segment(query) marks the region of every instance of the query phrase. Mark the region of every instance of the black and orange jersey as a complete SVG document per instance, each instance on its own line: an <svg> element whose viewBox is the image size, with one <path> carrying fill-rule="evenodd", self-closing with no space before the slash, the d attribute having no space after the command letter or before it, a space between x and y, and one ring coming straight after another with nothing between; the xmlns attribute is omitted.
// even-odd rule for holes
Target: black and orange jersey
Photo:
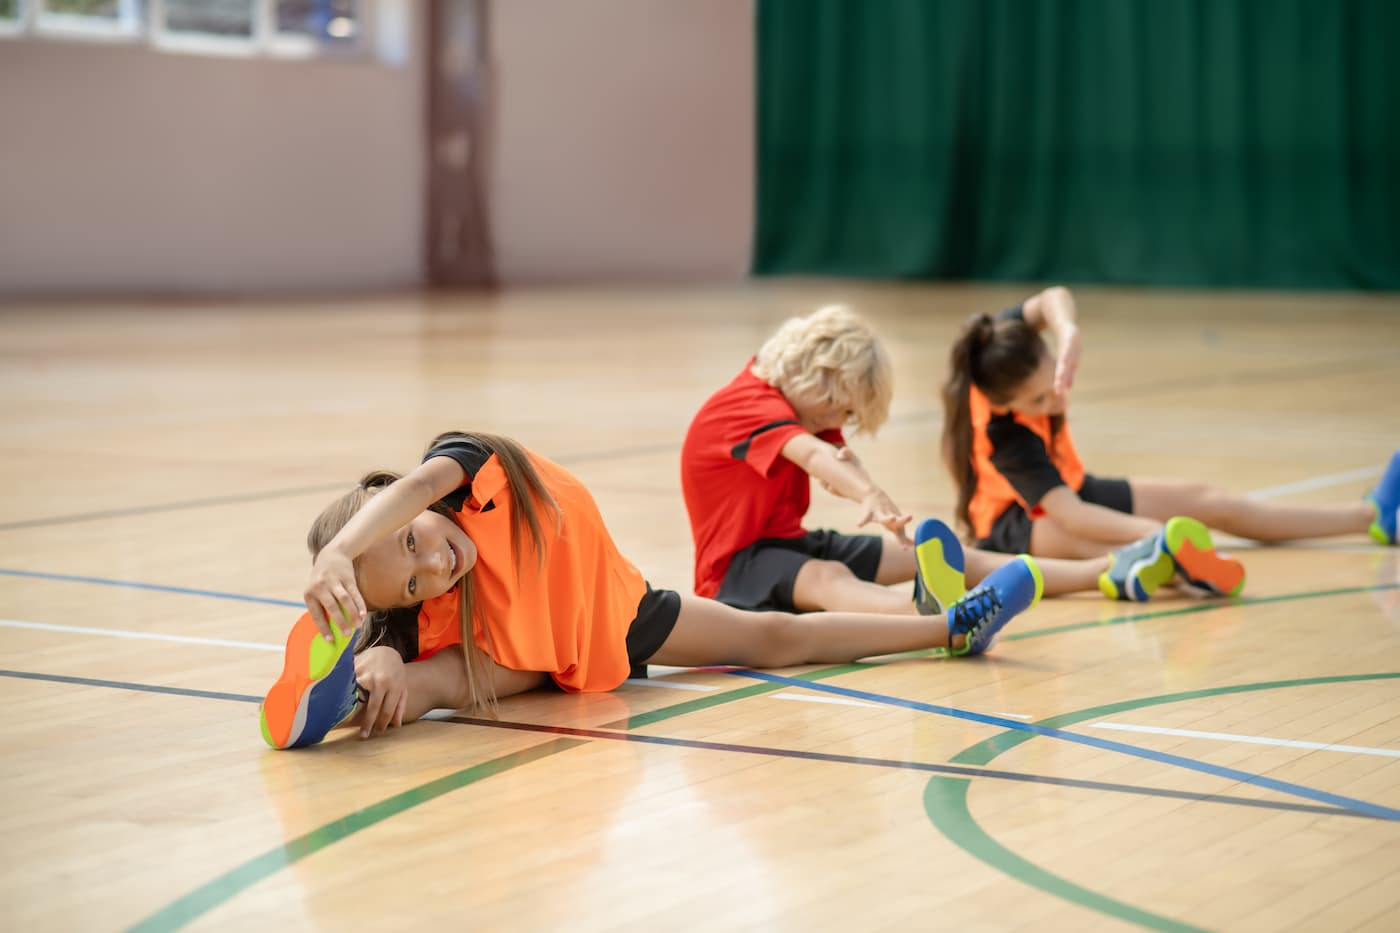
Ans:
<svg viewBox="0 0 1400 933"><path fill-rule="evenodd" d="M495 454L468 437L435 446L424 458L449 456L466 470L467 482L444 502L452 508L455 519L476 545L479 557L472 571L476 604L473 623L474 644L498 663L514 670L547 672L561 688L573 692L611 691L630 675L626 636L646 587L641 572L621 555L606 528L595 501L584 485L564 468L529 450L526 454L559 507L557 526L543 510L540 516L543 564L527 542L522 543L520 563L516 564L511 538L511 517L515 507L503 467ZM419 607L417 654L423 658L444 647L461 643L457 588Z"/></svg>

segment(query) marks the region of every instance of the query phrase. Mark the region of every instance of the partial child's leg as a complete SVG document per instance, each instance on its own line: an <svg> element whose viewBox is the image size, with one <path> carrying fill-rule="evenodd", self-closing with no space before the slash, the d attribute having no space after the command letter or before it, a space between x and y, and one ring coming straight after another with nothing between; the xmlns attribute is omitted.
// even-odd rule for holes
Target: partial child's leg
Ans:
<svg viewBox="0 0 1400 933"><path fill-rule="evenodd" d="M1036 519L1031 524L1030 553L1039 558L1057 558L1069 560L1079 560L1103 557L1113 550L1140 539L1144 533L1140 526L1142 520L1135 520L1135 524L1121 529L1121 534L1109 533L1102 537L1089 537L1051 516L1046 515ZM1107 509L1101 510L1115 517L1120 514Z"/></svg>
<svg viewBox="0 0 1400 933"><path fill-rule="evenodd" d="M1111 558L1102 550L1096 557L1082 559L1064 559L1036 557L1036 561L1041 570L1044 582L1044 596L1054 596L1072 593L1098 590L1098 576L1108 569ZM974 585L984 579L988 573L1010 560L1015 556L972 548L966 551L968 584Z"/></svg>
<svg viewBox="0 0 1400 933"><path fill-rule="evenodd" d="M704 598L683 596L676 626L649 663L683 666L733 664L751 667L785 667L809 663L844 663L871 656L946 646L956 653L984 650L1001 626L1040 599L1041 584L1034 561L1022 559L1006 565L943 615L917 616L824 612L802 614L742 611Z"/></svg>
<svg viewBox="0 0 1400 933"><path fill-rule="evenodd" d="M1189 516L1212 528L1242 537L1269 542L1367 532L1376 516L1376 508L1367 500L1323 506L1297 506L1247 498L1204 483L1151 479L1131 479L1134 513L1162 521L1174 516Z"/></svg>
<svg viewBox="0 0 1400 933"><path fill-rule="evenodd" d="M881 583L862 580L846 565L837 561L813 559L803 564L794 579L792 597L794 607L803 612L818 610L891 614L915 614L916 610L907 587L892 588ZM881 576L885 576L887 555L903 569L904 558L903 549L896 546L886 547L881 557ZM906 582L912 579L912 556L908 556L909 576L903 578Z"/></svg>

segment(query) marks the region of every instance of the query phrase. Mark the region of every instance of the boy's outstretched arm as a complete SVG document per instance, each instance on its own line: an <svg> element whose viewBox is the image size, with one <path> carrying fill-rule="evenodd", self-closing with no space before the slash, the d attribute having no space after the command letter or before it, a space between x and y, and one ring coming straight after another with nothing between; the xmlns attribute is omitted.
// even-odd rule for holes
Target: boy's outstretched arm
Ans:
<svg viewBox="0 0 1400 933"><path fill-rule="evenodd" d="M365 619L366 607L355 579L353 561L375 542L404 526L434 502L460 487L466 478L465 471L452 458L435 456L372 497L317 555L304 594L305 602L318 628L327 639L331 638L329 618L339 616L338 608L349 618L352 627L357 627Z"/></svg>
<svg viewBox="0 0 1400 933"><path fill-rule="evenodd" d="M873 521L885 527L905 546L913 546L904 529L912 519L912 515L902 513L883 490L879 488L861 464L843 448L839 448L811 434L797 434L785 443L781 451L782 456L795 464L835 494L861 504L862 512L858 525L862 526Z"/></svg>

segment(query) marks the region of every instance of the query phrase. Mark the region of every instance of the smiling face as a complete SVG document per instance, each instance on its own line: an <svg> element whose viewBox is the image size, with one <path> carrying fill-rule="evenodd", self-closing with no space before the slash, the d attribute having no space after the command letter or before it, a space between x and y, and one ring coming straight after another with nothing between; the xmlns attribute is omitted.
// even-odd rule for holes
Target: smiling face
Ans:
<svg viewBox="0 0 1400 933"><path fill-rule="evenodd" d="M357 574L362 594L371 609L387 609L407 606L440 596L462 579L476 564L477 551L473 542L457 524L445 516L433 511L424 511L408 524L368 548L359 558Z"/></svg>

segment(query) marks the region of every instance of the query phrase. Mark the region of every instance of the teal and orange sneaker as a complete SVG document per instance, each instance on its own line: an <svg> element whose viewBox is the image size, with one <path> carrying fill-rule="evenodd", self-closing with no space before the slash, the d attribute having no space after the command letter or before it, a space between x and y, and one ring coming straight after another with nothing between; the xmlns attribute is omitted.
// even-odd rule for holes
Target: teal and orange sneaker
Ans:
<svg viewBox="0 0 1400 933"><path fill-rule="evenodd" d="M992 572L976 587L948 608L947 615L949 638L949 655L964 656L980 654L990 648L1000 631L1013 617L1035 605L1043 593L1043 579L1038 565L1029 555L1021 554ZM965 636L962 647L953 647L952 640L957 635Z"/></svg>
<svg viewBox="0 0 1400 933"><path fill-rule="evenodd" d="M1209 531L1201 522L1188 517L1178 516L1168 519L1162 530L1163 548L1171 557L1177 571L1187 586L1213 596L1236 596L1242 591L1245 581L1245 569L1238 560L1220 555L1216 551Z"/></svg>
<svg viewBox="0 0 1400 933"><path fill-rule="evenodd" d="M1397 545L1397 527L1400 523L1400 451L1395 451L1381 479L1376 487L1366 498L1376 509L1376 517L1369 529L1369 534L1376 543L1384 545Z"/></svg>
<svg viewBox="0 0 1400 933"><path fill-rule="evenodd" d="M357 634L353 629L348 636L333 625L334 642L326 642L307 611L295 623L288 637L282 674L267 694L260 709L262 735L269 745L277 749L297 748L317 743L333 728L351 717L359 705L359 689L355 679L353 647Z"/></svg>
<svg viewBox="0 0 1400 933"><path fill-rule="evenodd" d="M1099 588L1107 598L1128 601L1147 602L1160 586L1170 581L1176 571L1172 557L1165 549L1164 534L1159 531L1118 549L1112 553L1110 567L1098 577Z"/></svg>
<svg viewBox="0 0 1400 933"><path fill-rule="evenodd" d="M920 523L915 533L916 573L914 583L914 601L919 613L925 615L939 614L966 594L964 552L961 543L951 528L940 520L929 518Z"/></svg>

